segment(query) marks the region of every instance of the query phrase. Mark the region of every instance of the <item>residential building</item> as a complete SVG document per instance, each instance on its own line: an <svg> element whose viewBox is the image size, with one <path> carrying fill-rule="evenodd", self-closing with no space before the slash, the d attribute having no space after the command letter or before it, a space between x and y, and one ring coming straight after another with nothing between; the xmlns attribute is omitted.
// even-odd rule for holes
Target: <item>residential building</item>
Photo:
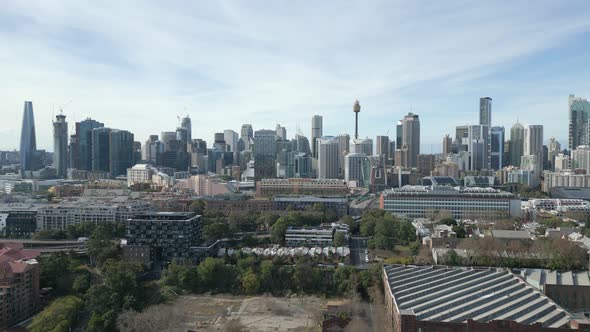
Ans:
<svg viewBox="0 0 590 332"><path fill-rule="evenodd" d="M524 126L518 122L511 127L510 143L510 164L517 167L520 167L521 159L524 154Z"/></svg>
<svg viewBox="0 0 590 332"><path fill-rule="evenodd" d="M482 217L487 218L497 217L501 213L507 213L511 216L521 216L520 200L513 194L490 188L462 188L458 189L447 185L441 186L406 186L399 188L385 190L380 197L380 208L396 214L404 215L409 218L427 218L430 213L436 211L449 211L455 219L462 219Z"/></svg>
<svg viewBox="0 0 590 332"><path fill-rule="evenodd" d="M345 171L345 179L346 183L351 187L353 182L355 187L365 187L365 181L368 177L367 171L365 167L365 163L366 155L363 153L350 153L345 156L345 161L344 165Z"/></svg>
<svg viewBox="0 0 590 332"><path fill-rule="evenodd" d="M568 100L569 126L569 150L575 149L580 145L590 145L588 133L589 132L589 128L588 124L590 119L590 102L587 100L580 97L576 97L572 94L570 94Z"/></svg>
<svg viewBox="0 0 590 332"><path fill-rule="evenodd" d="M201 242L201 237L202 223L201 216L190 212L153 212L134 215L127 220L127 245L149 247L151 251L151 255L156 262L160 260L166 263L170 263L174 260L181 262L193 263L196 258L191 256L190 248L198 246Z"/></svg>
<svg viewBox="0 0 590 332"><path fill-rule="evenodd" d="M66 121L66 116L62 114L58 114L53 124L54 153L53 156L53 165L57 172L57 176L60 178L67 178L68 158L68 125Z"/></svg>
<svg viewBox="0 0 590 332"><path fill-rule="evenodd" d="M555 137L550 137L549 140L548 149L547 160L549 164L549 169L555 171L555 160L556 156L562 153L561 146L561 144L557 141Z"/></svg>
<svg viewBox="0 0 590 332"><path fill-rule="evenodd" d="M571 169L583 169L586 174L590 174L590 146L586 145L579 145L577 148L571 151Z"/></svg>
<svg viewBox="0 0 590 332"><path fill-rule="evenodd" d="M71 165L72 168L76 168L80 170L93 171L93 130L95 129L104 127L103 123L88 118L80 122L76 123L76 130L77 144L79 148L79 165Z"/></svg>
<svg viewBox="0 0 590 332"><path fill-rule="evenodd" d="M30 238L36 232L37 224L37 210L40 205L36 205L24 203L10 203L8 204L0 204L0 236L4 238Z"/></svg>
<svg viewBox="0 0 590 332"><path fill-rule="evenodd" d="M577 174L571 171L563 171L561 172L544 172L544 183L543 190L547 192L551 190L551 188L558 187L565 187L590 188L590 174Z"/></svg>
<svg viewBox="0 0 590 332"><path fill-rule="evenodd" d="M543 162L544 158L543 153L543 125L526 125L524 133L524 144L523 146L524 156L532 155L536 156L537 168L540 172L543 170Z"/></svg>
<svg viewBox="0 0 590 332"><path fill-rule="evenodd" d="M554 162L554 172L558 172L570 169L571 167L570 161L570 157L561 153L560 153L555 157Z"/></svg>
<svg viewBox="0 0 590 332"><path fill-rule="evenodd" d="M23 249L22 244L12 243L0 243L0 329L4 330L33 316L40 309L40 269L39 264L35 258L40 254L38 251Z"/></svg>

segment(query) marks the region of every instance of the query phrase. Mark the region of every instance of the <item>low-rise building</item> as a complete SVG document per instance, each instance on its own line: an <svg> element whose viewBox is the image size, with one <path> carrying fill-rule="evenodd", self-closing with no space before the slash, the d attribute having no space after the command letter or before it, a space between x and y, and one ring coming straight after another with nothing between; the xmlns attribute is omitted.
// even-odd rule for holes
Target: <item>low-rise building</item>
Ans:
<svg viewBox="0 0 590 332"><path fill-rule="evenodd" d="M332 210L337 213L338 218L348 214L348 197L333 197L311 196L276 196L274 199L276 210L287 210L288 207L298 210L308 210L312 208L317 204L320 204L324 206L326 210Z"/></svg>
<svg viewBox="0 0 590 332"><path fill-rule="evenodd" d="M384 265L383 270L383 277L388 324L397 332L459 331L569 331L572 326L581 330L590 326L577 322L569 312L504 268L483 268L479 269L462 267Z"/></svg>
<svg viewBox="0 0 590 332"><path fill-rule="evenodd" d="M286 179L262 179L256 183L256 192L258 197L269 197L285 195L307 195L330 196L345 196L349 193L349 189L343 180L335 179L322 179L300 178L290 178Z"/></svg>
<svg viewBox="0 0 590 332"><path fill-rule="evenodd" d="M285 237L285 246L290 247L313 247L317 246L322 247L329 247L333 246L333 238L334 230L331 228L290 228L286 230Z"/></svg>
<svg viewBox="0 0 590 332"><path fill-rule="evenodd" d="M401 188L384 190L380 198L380 208L396 214L404 215L409 218L427 218L429 213L433 213L437 211L449 211L455 219L464 219L481 217L486 218L494 218L501 214L506 213L511 216L521 216L521 204L519 199L513 194L490 188L459 188L448 186L405 186Z"/></svg>
<svg viewBox="0 0 590 332"><path fill-rule="evenodd" d="M523 269L519 271L521 277L532 286L536 288L561 306L567 309L575 312L582 311L587 311L590 307L590 277L588 271L554 271L542 269Z"/></svg>

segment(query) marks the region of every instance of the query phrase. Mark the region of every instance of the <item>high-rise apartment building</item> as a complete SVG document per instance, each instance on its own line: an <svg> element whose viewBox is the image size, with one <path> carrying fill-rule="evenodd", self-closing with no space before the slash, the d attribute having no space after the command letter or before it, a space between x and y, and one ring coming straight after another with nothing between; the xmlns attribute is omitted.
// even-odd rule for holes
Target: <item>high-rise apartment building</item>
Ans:
<svg viewBox="0 0 590 332"><path fill-rule="evenodd" d="M518 122L512 126L510 133L510 164L513 166L520 167L521 159L524 154L524 126Z"/></svg>
<svg viewBox="0 0 590 332"><path fill-rule="evenodd" d="M36 139L35 126L33 110L33 106L31 101L25 101L24 104L23 119L22 124L20 146L20 160L21 174L23 177L29 172L36 170L38 163L37 159Z"/></svg>
<svg viewBox="0 0 590 332"><path fill-rule="evenodd" d="M569 149L571 150L575 149L580 145L586 145L590 144L589 139L589 134L588 134L590 126L588 125L590 120L590 103L588 100L578 97L570 93L568 101L569 125Z"/></svg>
<svg viewBox="0 0 590 332"><path fill-rule="evenodd" d="M551 170L555 170L555 159L557 155L561 153L561 146L560 142L557 141L555 137L550 137L549 140L548 148L547 161Z"/></svg>
<svg viewBox="0 0 590 332"><path fill-rule="evenodd" d="M581 169L585 170L586 174L590 174L590 146L586 145L579 145L578 148L571 151L571 159L572 169Z"/></svg>
<svg viewBox="0 0 590 332"><path fill-rule="evenodd" d="M505 134L505 130L503 126L496 126L491 128L491 169L495 170L499 170L503 168L504 164L504 152Z"/></svg>
<svg viewBox="0 0 590 332"><path fill-rule="evenodd" d="M485 125L489 127L487 128L491 128L492 124L492 98L488 97L481 97L480 100L479 122L480 125Z"/></svg>
<svg viewBox="0 0 590 332"><path fill-rule="evenodd" d="M364 168L366 156L364 153L350 153L345 156L345 180L350 186L350 182L356 182L357 187L364 187L365 183L365 177L370 174L364 174L367 172Z"/></svg>
<svg viewBox="0 0 590 332"><path fill-rule="evenodd" d="M318 158L317 144L317 140L321 138L323 135L323 120L322 116L318 115L314 115L312 118L311 129L312 127L311 136L311 142L310 140L312 153L313 158Z"/></svg>
<svg viewBox="0 0 590 332"><path fill-rule="evenodd" d="M524 152L524 156L528 156L532 155L536 156L537 168L538 172L542 172L543 168L543 129L543 125L526 125L524 133L524 143L523 148Z"/></svg>
<svg viewBox="0 0 590 332"><path fill-rule="evenodd" d="M68 161L68 125L66 121L66 116L62 114L58 114L55 121L53 123L54 152L53 159L53 165L57 172L57 176L64 179L67 175Z"/></svg>
<svg viewBox="0 0 590 332"><path fill-rule="evenodd" d="M339 143L338 139L332 136L326 136L318 139L318 179L338 179L340 172L340 168Z"/></svg>
<svg viewBox="0 0 590 332"><path fill-rule="evenodd" d="M402 120L402 138L401 153L405 155L402 159L405 163L401 166L408 167L417 167L417 157L420 153L420 123L418 114L409 113Z"/></svg>

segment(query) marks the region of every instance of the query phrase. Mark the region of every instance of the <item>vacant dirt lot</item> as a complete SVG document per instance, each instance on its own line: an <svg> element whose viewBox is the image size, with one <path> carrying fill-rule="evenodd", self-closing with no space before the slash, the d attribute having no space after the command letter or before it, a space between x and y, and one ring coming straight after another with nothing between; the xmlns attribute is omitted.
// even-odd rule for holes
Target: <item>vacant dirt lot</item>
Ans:
<svg viewBox="0 0 590 332"><path fill-rule="evenodd" d="M184 331L190 330L197 331L316 331L320 317L320 312L325 308L326 300L307 296L303 297L277 298L269 296L246 297L240 296L218 295L211 296L205 295L185 295L177 298L172 304L177 311L182 322Z"/></svg>

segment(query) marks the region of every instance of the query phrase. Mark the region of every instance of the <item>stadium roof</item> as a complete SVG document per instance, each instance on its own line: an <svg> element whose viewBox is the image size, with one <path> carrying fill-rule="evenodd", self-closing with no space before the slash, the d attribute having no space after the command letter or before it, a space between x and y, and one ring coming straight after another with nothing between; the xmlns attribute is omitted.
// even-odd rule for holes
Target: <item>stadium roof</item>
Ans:
<svg viewBox="0 0 590 332"><path fill-rule="evenodd" d="M461 267L410 266L385 265L384 270L391 293L399 311L406 311L415 315L417 320L446 322L465 323L470 319L480 322L487 322L495 320L509 320L529 325L540 322L543 326L553 328L566 326L572 318L570 314L540 292L507 270L499 268L488 268L476 269Z"/></svg>

